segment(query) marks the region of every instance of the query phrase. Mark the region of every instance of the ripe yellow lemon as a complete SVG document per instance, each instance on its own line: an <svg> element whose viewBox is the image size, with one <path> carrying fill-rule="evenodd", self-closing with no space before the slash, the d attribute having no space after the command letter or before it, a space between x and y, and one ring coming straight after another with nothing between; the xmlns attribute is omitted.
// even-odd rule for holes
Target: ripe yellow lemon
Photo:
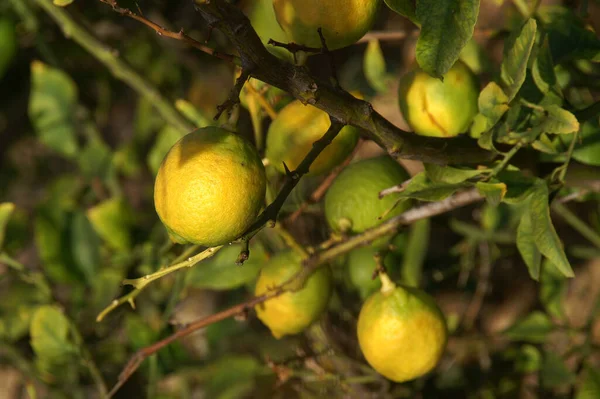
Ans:
<svg viewBox="0 0 600 399"><path fill-rule="evenodd" d="M321 47L321 42L317 30L321 26L326 41L327 47L332 50L344 47L354 43L362 37L372 26L381 0L272 0L277 20L290 41L310 47Z"/></svg>
<svg viewBox="0 0 600 399"><path fill-rule="evenodd" d="M390 157L386 155L353 163L343 170L330 187L325 196L324 210L326 219L330 227L337 232L361 232L405 211L410 206L409 202L403 202L399 204L392 210L397 198L394 194L386 196L380 199L378 195L381 190L403 183L409 176L402 166Z"/></svg>
<svg viewBox="0 0 600 399"><path fill-rule="evenodd" d="M155 181L154 194L155 207L159 217L174 241L182 243L189 242L206 246L215 246L225 244L239 237L255 220L263 204L266 187L266 180L264 167L254 147L248 141L232 132L218 127L207 127L193 131L182 138L169 150L160 167Z"/></svg>
<svg viewBox="0 0 600 399"><path fill-rule="evenodd" d="M479 85L476 77L463 62L457 61L444 77L443 82L418 69L412 71L401 78L399 89L399 104L404 117L415 133L425 136L442 137L452 137L461 133L466 132L478 110Z"/></svg>
<svg viewBox="0 0 600 399"><path fill-rule="evenodd" d="M357 329L360 348L369 364L378 372L392 381L403 382L417 378L431 371L438 363L446 346L447 336L447 329L444 317L433 298L423 291L416 288L397 286L384 274L380 274L382 288L367 299L360 312Z"/></svg>
<svg viewBox="0 0 600 399"><path fill-rule="evenodd" d="M328 267L321 267L310 276L300 290L293 292L288 292L255 306L258 318L270 329L273 336L278 339L286 335L300 333L317 320L326 308L331 294L331 273ZM287 282L302 269L302 258L294 252L288 251L279 253L270 259L261 271L255 289L255 295L259 296L278 286Z"/></svg>
<svg viewBox="0 0 600 399"><path fill-rule="evenodd" d="M287 165L290 170L295 170L304 158L312 148L313 143L322 137L327 131L330 125L330 120L328 114L321 110L310 105L304 105L300 101L295 100L283 108L270 126L267 134L266 147L266 156L270 163L281 172L285 171L283 163ZM311 165L308 175L318 175L329 171L344 161L349 155L357 144L359 137L359 132L357 128L350 126L345 126L338 134L331 144L326 147Z"/></svg>

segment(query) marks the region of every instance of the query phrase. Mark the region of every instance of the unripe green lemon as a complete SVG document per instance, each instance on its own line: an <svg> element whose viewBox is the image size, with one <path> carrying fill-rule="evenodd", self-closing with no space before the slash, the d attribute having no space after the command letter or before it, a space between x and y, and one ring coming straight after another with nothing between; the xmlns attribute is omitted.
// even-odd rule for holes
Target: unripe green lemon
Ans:
<svg viewBox="0 0 600 399"><path fill-rule="evenodd" d="M321 110L310 105L304 105L300 101L295 100L283 108L270 126L267 134L266 145L266 156L270 163L281 172L285 171L283 164L284 162L290 170L296 169L304 158L312 148L313 143L322 137L327 131L331 124L328 114ZM329 171L344 161L349 155L357 144L359 137L359 132L357 128L350 126L345 126L338 134L336 138L321 153L312 164L309 170L309 175L318 175Z"/></svg>
<svg viewBox="0 0 600 399"><path fill-rule="evenodd" d="M370 246L355 249L349 252L346 259L346 266L349 278L353 286L358 292L361 298L365 299L382 286L379 278L373 278L373 274L377 267L377 263L375 257L380 248ZM396 255L388 251L383 257L383 265L385 266L387 273L394 273L397 263Z"/></svg>
<svg viewBox="0 0 600 399"><path fill-rule="evenodd" d="M270 45L268 43L270 39L280 42L286 43L288 41L287 36L278 23L275 16L275 12L273 6L273 0L254 0L248 13L247 14L253 27L261 39L267 50L277 57L293 62L293 56L289 51L283 48Z"/></svg>
<svg viewBox="0 0 600 399"><path fill-rule="evenodd" d="M399 89L399 102L402 113L406 121L417 134L425 136L442 137L452 137L461 133L466 132L478 110L478 104L479 86L476 77L463 62L457 61L444 77L443 82L418 69L412 71L401 78Z"/></svg>
<svg viewBox="0 0 600 399"><path fill-rule="evenodd" d="M406 201L399 204L392 210L398 196L393 194L379 199L379 192L387 188L400 184L410 177L403 167L390 157L386 155L357 162L350 165L340 173L327 192L325 198L325 216L330 228L337 232L361 232L377 225L382 221L398 215L406 210L410 204Z"/></svg>
<svg viewBox="0 0 600 399"><path fill-rule="evenodd" d="M300 333L317 320L326 309L331 293L331 273L328 267L321 267L310 276L300 290L293 292L287 292L277 297L270 299L255 307L259 319L270 329L273 336L278 339L286 335ZM270 259L261 271L255 289L255 295L259 296L280 285L287 282L302 269L302 258L295 252L289 251L279 253Z"/></svg>
<svg viewBox="0 0 600 399"><path fill-rule="evenodd" d="M310 47L321 47L321 42L317 29L321 27L326 41L327 47L331 50L345 47L358 41L372 26L381 0L272 0L277 20L290 41Z"/></svg>
<svg viewBox="0 0 600 399"><path fill-rule="evenodd" d="M254 147L248 141L234 133L218 127L206 127L191 132L178 141L169 151L163 160L155 180L154 197L156 211L174 241L181 243L189 242L206 246L215 246L228 243L237 238L254 222L263 204L266 190L266 179L264 167Z"/></svg>
<svg viewBox="0 0 600 399"><path fill-rule="evenodd" d="M368 363L378 372L392 381L403 382L417 378L431 371L438 363L444 351L447 340L447 329L444 317L433 298L423 291L416 288L397 286L383 273L380 277L382 282L382 288L367 299L360 311L357 328L359 345Z"/></svg>

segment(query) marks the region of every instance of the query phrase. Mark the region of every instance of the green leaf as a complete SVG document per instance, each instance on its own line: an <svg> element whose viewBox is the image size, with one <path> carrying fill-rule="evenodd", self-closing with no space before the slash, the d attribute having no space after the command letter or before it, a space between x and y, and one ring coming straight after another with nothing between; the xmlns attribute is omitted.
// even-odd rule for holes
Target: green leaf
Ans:
<svg viewBox="0 0 600 399"><path fill-rule="evenodd" d="M82 151L78 155L78 163L82 173L87 179L100 178L103 182L108 180L114 175L113 156L110 148L103 142L97 139L93 139L88 141Z"/></svg>
<svg viewBox="0 0 600 399"><path fill-rule="evenodd" d="M553 329L552 323L549 317L544 313L538 311L534 311L525 318L519 321L505 331L504 334L509 338L513 340L525 341L533 343L541 343L545 341L548 335Z"/></svg>
<svg viewBox="0 0 600 399"><path fill-rule="evenodd" d="M533 191L534 185L536 181L534 178L526 176L520 170L504 170L497 175L498 180L506 184L507 190L503 200L505 203L512 204L518 204L528 199L528 198Z"/></svg>
<svg viewBox="0 0 600 399"><path fill-rule="evenodd" d="M0 21L0 80L4 76L5 72L12 62L17 52L18 47L17 38L13 21L7 18L2 18Z"/></svg>
<svg viewBox="0 0 600 399"><path fill-rule="evenodd" d="M64 7L72 3L75 0L53 0L53 4L57 6Z"/></svg>
<svg viewBox="0 0 600 399"><path fill-rule="evenodd" d="M598 120L592 120L594 121L589 121L583 124L578 138L580 142L576 144L575 148L572 155L574 159L585 164L596 166L600 166L600 125Z"/></svg>
<svg viewBox="0 0 600 399"><path fill-rule="evenodd" d="M158 134L156 141L154 145L148 154L147 159L147 163L155 176L158 171L159 167L170 148L184 135L177 129L170 126L165 126Z"/></svg>
<svg viewBox="0 0 600 399"><path fill-rule="evenodd" d="M65 364L71 355L77 352L77 348L72 343L69 337L70 323L61 310L55 306L46 305L38 307L32 318L30 326L31 345L38 359L45 363L56 364Z"/></svg>
<svg viewBox="0 0 600 399"><path fill-rule="evenodd" d="M586 368L585 373L585 377L582 384L578 387L575 399L596 399L600 397L600 371L591 366Z"/></svg>
<svg viewBox="0 0 600 399"><path fill-rule="evenodd" d="M540 280L540 300L549 314L558 319L564 318L564 310L563 305L567 288L567 281L565 278L552 263L547 260L544 263Z"/></svg>
<svg viewBox="0 0 600 399"><path fill-rule="evenodd" d="M522 215L517 231L517 247L528 269L529 274L531 278L537 281L539 280L540 271L542 256L535 243L530 213L526 210Z"/></svg>
<svg viewBox="0 0 600 399"><path fill-rule="evenodd" d="M460 169L448 166L443 166L432 164L424 164L427 176L433 183L441 183L454 184L461 183L467 180L490 171L486 169Z"/></svg>
<svg viewBox="0 0 600 399"><path fill-rule="evenodd" d="M236 260L242 249L242 245L234 245L228 246L219 251L215 256L201 263L189 271L186 277L186 284L196 288L203 288L217 290L228 290L240 287L253 281L257 278L260 269L267 260L267 254L262 246L258 243L254 244L250 248L251 256L242 266L236 264Z"/></svg>
<svg viewBox="0 0 600 399"><path fill-rule="evenodd" d="M542 366L540 372L541 385L547 389L560 386L563 387L569 385L574 381L575 377L566 365L564 360L557 354L551 351L547 351L544 355Z"/></svg>
<svg viewBox="0 0 600 399"><path fill-rule="evenodd" d="M544 132L558 134L568 134L576 132L579 128L579 123L574 115L570 112L556 105L550 105L545 108L547 113L546 118L544 118L540 128Z"/></svg>
<svg viewBox="0 0 600 399"><path fill-rule="evenodd" d="M561 89L557 87L557 79L554 70L554 66L547 38L539 49L536 57L533 62L532 69L532 76L536 85L541 92L545 94L554 89L559 94Z"/></svg>
<svg viewBox="0 0 600 399"><path fill-rule="evenodd" d="M563 246L553 226L550 215L548 187L543 180L537 180L534 186L534 190L530 200L530 205L529 209L531 216L531 221L534 240L540 252L550 260L561 272L565 277L573 277L574 273L564 251Z"/></svg>
<svg viewBox="0 0 600 399"><path fill-rule="evenodd" d="M6 227L11 216L15 208L14 204L9 202L0 203L0 249L1 251L4 241Z"/></svg>
<svg viewBox="0 0 600 399"><path fill-rule="evenodd" d="M537 371L540 369L542 362L542 356L540 352L536 347L532 345L526 344L521 347L517 356L515 360L515 368L517 372L524 373L532 373Z"/></svg>
<svg viewBox="0 0 600 399"><path fill-rule="evenodd" d="M77 101L77 88L68 75L61 71L48 66L38 61L34 61L31 65L32 83L28 111L30 119L41 142L64 156L71 158L76 156L78 148L74 123L74 114Z"/></svg>
<svg viewBox="0 0 600 399"><path fill-rule="evenodd" d="M363 67L366 79L370 86L378 92L383 93L390 91L389 78L386 69L386 62L378 40L374 39L369 41L367 48L364 55L363 63Z"/></svg>
<svg viewBox="0 0 600 399"><path fill-rule="evenodd" d="M404 253L401 271L402 279L403 283L410 286L419 287L420 283L423 265L426 257L430 239L430 219L423 219L416 222L411 226L406 247Z"/></svg>
<svg viewBox="0 0 600 399"><path fill-rule="evenodd" d="M205 127L213 124L214 122L205 117L192 103L183 99L179 99L175 101L175 106L186 118L192 122L199 128Z"/></svg>
<svg viewBox="0 0 600 399"><path fill-rule="evenodd" d="M92 282L97 271L100 265L100 256L99 239L84 212L75 212L71 220L70 230L71 248L73 259L76 265L86 279L88 283Z"/></svg>
<svg viewBox="0 0 600 399"><path fill-rule="evenodd" d="M491 129L502 117L509 108L508 103L509 102L508 98L502 89L494 82L490 82L480 93L478 101L479 112L476 116L470 132L473 137L480 137L481 134Z"/></svg>
<svg viewBox="0 0 600 399"><path fill-rule="evenodd" d="M462 49L472 37L474 28L479 12L479 0L419 0L416 4L416 16L421 25L421 31L416 48L416 59L422 69L432 76L442 79L443 77L458 59Z"/></svg>
<svg viewBox="0 0 600 399"><path fill-rule="evenodd" d="M403 16L407 18L417 25L419 25L418 21L416 16L415 7L416 0L385 0L386 5L392 10Z"/></svg>
<svg viewBox="0 0 600 399"><path fill-rule="evenodd" d="M247 355L225 356L214 362L207 365L200 369L195 376L203 382L206 389L207 397L221 399L230 399L242 397L246 397L252 390L256 383L256 378L266 370L257 359Z"/></svg>
<svg viewBox="0 0 600 399"><path fill-rule="evenodd" d="M499 205L505 197L507 191L507 187L505 183L478 182L477 181L476 187L480 194L484 196L490 205L495 206Z"/></svg>
<svg viewBox="0 0 600 399"><path fill-rule="evenodd" d="M128 251L131 247L131 226L133 219L132 212L123 198L117 197L113 197L95 206L87 211L87 215L93 227L100 237L113 249L117 251Z"/></svg>
<svg viewBox="0 0 600 399"><path fill-rule="evenodd" d="M397 196L398 200L410 198L425 201L439 201L448 197L461 188L469 186L468 183L451 184L439 183L432 183L427 177L426 172L420 172L411 179L402 192Z"/></svg>
<svg viewBox="0 0 600 399"><path fill-rule="evenodd" d="M501 79L505 88L505 92L510 102L514 98L525 80L529 58L535 40L537 25L535 19L529 19L518 33L507 40L504 51L504 58L501 65Z"/></svg>

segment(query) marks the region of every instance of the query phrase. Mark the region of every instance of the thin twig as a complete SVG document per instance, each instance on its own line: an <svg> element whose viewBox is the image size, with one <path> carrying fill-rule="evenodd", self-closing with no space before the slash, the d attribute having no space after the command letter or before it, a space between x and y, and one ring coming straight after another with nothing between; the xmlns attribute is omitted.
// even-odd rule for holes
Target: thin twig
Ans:
<svg viewBox="0 0 600 399"><path fill-rule="evenodd" d="M231 109L240 102L239 96L242 89L244 85L248 80L250 75L248 70L242 69L240 76L236 80L236 82L229 95L227 99L224 103L217 106L217 112L214 118L215 121L219 119L223 112Z"/></svg>
<svg viewBox="0 0 600 399"><path fill-rule="evenodd" d="M131 66L121 59L116 51L107 47L86 30L70 16L66 9L54 5L51 0L34 0L60 27L66 37L71 38L102 63L110 70L114 77L126 83L151 103L166 121L181 132L186 133L192 131L194 127L173 105L169 100L165 99L155 87L134 70Z"/></svg>
<svg viewBox="0 0 600 399"><path fill-rule="evenodd" d="M232 55L216 51L210 47L196 40L185 34L183 28L177 32L171 31L162 27L154 22L144 17L141 12L137 14L129 9L125 8L119 6L116 0L98 0L101 2L111 6L114 11L123 16L131 18L147 26L155 31L158 35L181 41L205 53L228 62L238 65L241 65L241 61L239 57Z"/></svg>

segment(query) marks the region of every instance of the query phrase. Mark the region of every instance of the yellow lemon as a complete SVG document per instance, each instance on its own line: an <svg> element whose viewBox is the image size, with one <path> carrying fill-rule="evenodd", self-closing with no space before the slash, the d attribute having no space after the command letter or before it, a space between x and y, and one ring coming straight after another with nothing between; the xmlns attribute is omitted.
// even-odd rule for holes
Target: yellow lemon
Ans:
<svg viewBox="0 0 600 399"><path fill-rule="evenodd" d="M260 158L251 143L232 132L218 127L206 127L192 132L183 137L169 150L160 167L155 181L154 194L155 207L159 217L168 230L173 241L182 243L189 242L206 246L215 246L225 244L239 237L255 220L263 204L266 187L265 171Z"/></svg>
<svg viewBox="0 0 600 399"><path fill-rule="evenodd" d="M412 71L401 78L399 89L399 104L404 117L415 133L425 136L442 137L452 137L461 133L466 132L478 110L479 85L476 77L463 62L457 61L444 77L443 82L418 69Z"/></svg>
<svg viewBox="0 0 600 399"><path fill-rule="evenodd" d="M343 170L333 183L326 193L324 207L326 220L331 228L337 232L361 232L405 211L411 204L405 201L393 208L398 195L389 195L379 199L379 191L402 183L410 177L403 167L390 157L386 155L353 163Z"/></svg>
<svg viewBox="0 0 600 399"><path fill-rule="evenodd" d="M359 345L368 363L378 372L392 381L403 382L417 378L431 371L438 363L444 351L447 340L447 329L444 317L433 298L423 291L415 288L396 286L386 274L380 274L382 289L368 298L360 311L357 328Z"/></svg>
<svg viewBox="0 0 600 399"><path fill-rule="evenodd" d="M286 335L300 333L317 320L326 309L331 293L331 273L328 267L321 267L310 276L300 290L293 292L288 292L255 306L258 318L270 329L273 336L278 339ZM279 253L269 260L260 273L255 290L255 295L259 296L278 286L287 282L302 269L302 258L294 252L288 251Z"/></svg>
<svg viewBox="0 0 600 399"><path fill-rule="evenodd" d="M347 46L356 42L369 30L374 22L374 20L381 0L272 0L277 20L290 41L310 47L321 47L321 43L317 28L321 27L329 49L333 50Z"/></svg>
<svg viewBox="0 0 600 399"><path fill-rule="evenodd" d="M284 162L290 170L296 169L304 158L312 148L313 143L322 137L327 131L330 125L328 114L310 105L304 105L300 101L295 100L283 108L270 126L267 134L266 149L266 156L270 163L281 172L285 171L283 164ZM308 175L318 175L329 171L344 161L350 154L358 142L359 132L357 128L350 126L345 126L338 134L331 144L326 147L311 165Z"/></svg>

